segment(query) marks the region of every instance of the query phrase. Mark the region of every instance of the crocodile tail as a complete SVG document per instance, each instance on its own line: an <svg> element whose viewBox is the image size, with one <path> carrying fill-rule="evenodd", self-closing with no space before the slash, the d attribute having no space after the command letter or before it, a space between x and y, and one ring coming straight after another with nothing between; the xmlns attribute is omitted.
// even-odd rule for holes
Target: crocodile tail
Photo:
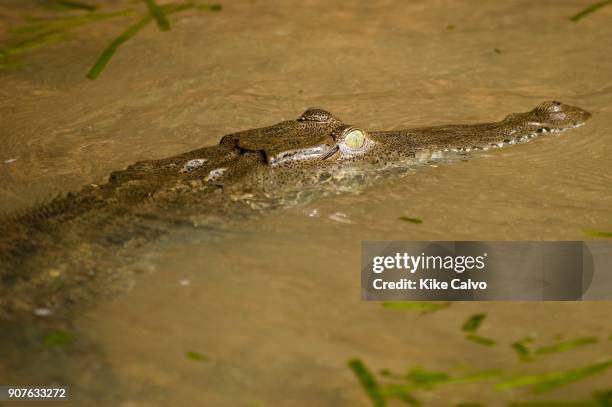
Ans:
<svg viewBox="0 0 612 407"><path fill-rule="evenodd" d="M4 280L6 276L15 274L40 248L41 236L46 236L46 241L48 241L56 227L74 218L96 206L97 202L94 197L70 193L63 196L59 196L40 206L19 211L0 220L0 268L0 279Z"/></svg>

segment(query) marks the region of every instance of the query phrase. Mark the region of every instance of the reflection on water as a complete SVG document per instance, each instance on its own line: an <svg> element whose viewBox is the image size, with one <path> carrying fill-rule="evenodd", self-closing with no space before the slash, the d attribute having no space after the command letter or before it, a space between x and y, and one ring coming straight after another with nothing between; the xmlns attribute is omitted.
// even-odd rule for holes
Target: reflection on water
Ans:
<svg viewBox="0 0 612 407"><path fill-rule="evenodd" d="M161 36L152 25L127 42L95 82L82 79L92 61L125 24L106 20L83 29L88 41L73 40L26 55L22 69L0 73L0 210L13 211L86 184L104 182L109 173L139 160L161 158L217 142L221 135L295 117L309 106L324 106L346 122L373 129L498 120L511 112L526 111L545 99L559 99L594 113L586 127L446 165L420 167L404 176L384 180L358 194L331 195L234 225L225 233L191 230L152 248L127 269L130 291L113 300L103 299L68 322L52 315L1 327L0 382L24 384L28 380L71 383L75 404L102 405L368 405L368 398L346 363L357 357L373 370L404 372L413 367L444 371L499 369L521 374L566 370L609 359L609 303L493 304L461 303L425 316L360 302L359 257L360 240L583 239L585 229L612 231L611 113L612 96L609 18L612 8L603 8L574 24L568 20L584 3L513 2L473 4L377 1L350 5L313 0L305 3L249 2L227 4L212 19L188 12L172 16L172 30ZM416 395L426 406L478 402L492 406L523 399L588 399L593 391L610 387L609 371L538 396L523 388L498 393L488 382L449 386ZM558 334L566 340L596 335L599 342L526 364L516 357L510 344L532 335L538 346L553 343ZM480 332L497 343L489 347L465 340L459 329L469 315L485 311L489 314ZM75 341L51 347L44 338L56 331L71 333ZM0 11L7 20L14 13L7 2ZM187 357L189 353L207 356L207 361ZM422 223L403 222L400 217L420 219Z"/></svg>

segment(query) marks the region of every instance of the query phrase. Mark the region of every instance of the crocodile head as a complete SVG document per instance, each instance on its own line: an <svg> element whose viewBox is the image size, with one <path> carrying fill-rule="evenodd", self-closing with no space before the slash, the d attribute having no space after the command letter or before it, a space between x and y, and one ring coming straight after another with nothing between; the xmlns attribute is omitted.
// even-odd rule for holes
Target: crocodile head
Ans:
<svg viewBox="0 0 612 407"><path fill-rule="evenodd" d="M206 173L205 180L239 191L245 190L262 192L266 195L277 195L285 191L303 191L311 187L322 192L328 186L335 190L356 189L368 179L377 178L381 171L404 171L420 164L447 157L453 161L454 152L464 153L474 150L484 150L527 141L542 133L557 132L581 125L590 117L589 113L579 108L552 101L544 102L529 112L512 114L500 121L488 123L438 126L388 131L370 131L343 122L328 111L317 108L307 109L298 119L286 121L270 126L227 135L220 142L220 156L225 158L218 160L190 153L179 166L184 169L198 163L198 171L188 171L186 176L192 180Z"/></svg>
<svg viewBox="0 0 612 407"><path fill-rule="evenodd" d="M453 125L390 131L368 131L359 127L345 124L329 112L318 108L309 108L297 120L287 121L268 127L232 134L224 137L220 144L237 148L243 151L260 152L270 167L282 167L317 163L320 167L323 163L370 160L383 157L392 158L414 157L419 150L448 150L467 151L495 147L527 140L540 133L558 132L582 125L591 114L579 108L554 101L547 101L528 112L511 114L499 122L468 125Z"/></svg>

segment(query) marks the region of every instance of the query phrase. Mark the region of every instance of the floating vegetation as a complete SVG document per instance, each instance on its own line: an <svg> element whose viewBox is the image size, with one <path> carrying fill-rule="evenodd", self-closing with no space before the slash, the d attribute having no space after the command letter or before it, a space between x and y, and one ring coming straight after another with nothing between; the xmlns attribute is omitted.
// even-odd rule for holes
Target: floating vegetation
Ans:
<svg viewBox="0 0 612 407"><path fill-rule="evenodd" d="M486 346L492 346L496 344L495 340L475 334L486 317L486 314L481 313L479 314L475 314L471 316L466 320L462 326L462 331L466 333L466 339L475 343Z"/></svg>
<svg viewBox="0 0 612 407"><path fill-rule="evenodd" d="M165 13L161 7L156 4L155 0L144 0L150 12L151 16L155 19L157 24L160 31L166 31L170 30L170 24Z"/></svg>
<svg viewBox="0 0 612 407"><path fill-rule="evenodd" d="M593 398L603 406L609 407L612 406L612 389L607 389L609 390L601 391L597 391L593 393Z"/></svg>
<svg viewBox="0 0 612 407"><path fill-rule="evenodd" d="M511 346L519 358L521 360L525 362L533 360L531 353L527 345L533 341L533 337L527 337L520 340L512 343Z"/></svg>
<svg viewBox="0 0 612 407"><path fill-rule="evenodd" d="M367 367L358 359L354 359L349 362L349 366L356 376L375 407L386 406L386 402L391 399L399 399L410 405L417 406L421 404L414 395L415 391L430 391L441 385L468 383L478 381L497 379L502 375L502 371L496 369L479 371L461 375L454 375L441 371L428 371L418 367L410 370L405 374L398 374L385 370L381 371L382 381L378 381ZM539 375L533 375L519 376L497 382L494 387L499 391L531 386L532 392L539 393L549 391L594 375L603 373L612 367L612 359L575 369L557 372L551 372ZM594 392L594 401L580 402L566 402L560 404L556 402L519 403L511 404L516 407L539 406L612 406L612 389L604 392Z"/></svg>
<svg viewBox="0 0 612 407"><path fill-rule="evenodd" d="M488 346L492 346L496 344L496 341L492 339L478 335L474 334L470 334L466 336L466 339L475 343L482 345Z"/></svg>
<svg viewBox="0 0 612 407"><path fill-rule="evenodd" d="M593 230L584 230L585 234L591 236L595 237L612 238L612 232L601 231Z"/></svg>
<svg viewBox="0 0 612 407"><path fill-rule="evenodd" d="M180 4L170 4L159 7L152 1L145 1L149 5L150 13L135 24L131 26L118 37L105 49L85 77L93 80L97 78L120 46L139 32L143 28L147 25L155 18L161 31L164 31L171 29L166 17L168 15L196 7L196 3L188 2ZM203 10L217 11L221 9L212 9L210 5L205 8L197 8Z"/></svg>
<svg viewBox="0 0 612 407"><path fill-rule="evenodd" d="M427 371L420 368L412 368L404 377L411 387L416 389L420 389L431 390L438 385L443 383L447 383L451 381L451 377L448 373L435 371Z"/></svg>
<svg viewBox="0 0 612 407"><path fill-rule="evenodd" d="M386 406L386 402L374 377L360 359L354 359L349 361L348 365L355 375L363 388L375 407L382 407Z"/></svg>
<svg viewBox="0 0 612 407"><path fill-rule="evenodd" d="M152 21L152 17L148 16L139 21L139 22L130 27L118 37L105 49L87 74L86 77L93 80L97 78L102 71L106 66L120 45L122 44L131 38L151 21Z"/></svg>
<svg viewBox="0 0 612 407"><path fill-rule="evenodd" d="M199 10L208 11L217 12L222 10L222 5L220 4L199 4L201 5L196 5L195 8Z"/></svg>
<svg viewBox="0 0 612 407"><path fill-rule="evenodd" d="M579 401L575 402L551 401L547 402L545 401L541 402L538 401L534 402L525 402L513 403L508 406L511 407L598 407L609 406L606 404L602 404L596 401Z"/></svg>
<svg viewBox="0 0 612 407"><path fill-rule="evenodd" d="M383 307L388 309L405 310L422 311L424 313L432 312L447 308L451 306L452 302L443 302L421 301L409 301L401 302L383 302L382 305Z"/></svg>
<svg viewBox="0 0 612 407"><path fill-rule="evenodd" d="M194 351L189 351L184 355L189 359L195 361L206 361L210 359L206 356L198 352Z"/></svg>
<svg viewBox="0 0 612 407"><path fill-rule="evenodd" d="M441 385L454 384L460 384L493 379L501 375L500 370L486 370L454 375L441 371L429 371L416 366L404 374L393 373L388 370L380 371L381 380L377 380L371 372L360 360L354 359L349 362L349 366L353 371L375 407L385 406L387 401L394 399L398 399L409 405L420 406L421 404L413 393L417 391L430 391Z"/></svg>
<svg viewBox="0 0 612 407"><path fill-rule="evenodd" d="M43 337L43 341L46 345L51 346L63 346L68 345L74 342L75 338L73 334L67 332L61 331L55 331L48 334Z"/></svg>
<svg viewBox="0 0 612 407"><path fill-rule="evenodd" d="M593 364L579 368L565 371L548 373L540 375L535 375L521 376L500 382L496 385L496 389L501 390L505 390L523 387L531 386L534 392L539 393L549 391L570 383L578 381L596 374L603 373L612 367L612 360Z"/></svg>
<svg viewBox="0 0 612 407"><path fill-rule="evenodd" d="M594 12L607 5L612 4L612 0L604 0L599 2L585 8L576 14L570 17L570 21L576 22L590 14Z"/></svg>
<svg viewBox="0 0 612 407"><path fill-rule="evenodd" d="M57 10L69 10L73 9L89 11L90 12L95 11L98 7L94 5L73 1L66 0L55 0L50 3L47 7Z"/></svg>
<svg viewBox="0 0 612 407"><path fill-rule="evenodd" d="M511 346L521 361L533 361L537 355L538 356L554 353L559 353L571 350L575 348L597 343L598 339L595 337L585 337L558 343L553 345L543 346L536 349L532 352L528 347L527 344L533 342L533 337L527 337L523 339L512 343Z"/></svg>
<svg viewBox="0 0 612 407"><path fill-rule="evenodd" d="M575 348L596 343L598 342L598 339L594 337L586 337L577 339L559 343L554 345L537 348L535 352L537 354L543 354L564 352Z"/></svg>
<svg viewBox="0 0 612 407"><path fill-rule="evenodd" d="M443 371L427 370L417 367L412 368L405 373L396 373L386 369L381 370L378 380L359 359L353 359L348 363L376 407L386 405L387 401L394 399L400 400L411 406L420 406L421 404L415 394L420 391L431 391L442 385L470 383L478 381L495 380L493 388L499 391L528 387L535 393L544 393L607 371L612 368L612 359L562 371L549 372L541 374L517 375L509 375L498 369L492 369L463 373L451 373ZM567 341L553 345L540 347L532 351L526 346L534 341L533 337L529 336L513 343L512 347L522 360L533 360L534 356L565 351L589 344L597 343L598 339L594 337L585 337ZM573 402L516 402L509 406L522 407L554 407L603 406L612 407L612 389L593 392L593 400ZM480 337L474 333L485 318L485 314L474 314L464 324L468 339L488 345L494 344L490 339ZM455 405L469 406L478 404L464 403Z"/></svg>
<svg viewBox="0 0 612 407"><path fill-rule="evenodd" d="M67 38L71 30L84 25L117 17L128 16L134 13L131 9L108 13L98 13L79 16L65 17L53 19L28 18L29 24L11 30L14 34L21 35L26 35L26 38L15 40L0 49L0 64L4 58L29 52L41 47L51 45ZM8 62L14 65L15 62Z"/></svg>
<svg viewBox="0 0 612 407"><path fill-rule="evenodd" d="M399 219L400 220L411 223L416 224L422 224L423 222L421 219L404 216L400 216Z"/></svg>
<svg viewBox="0 0 612 407"><path fill-rule="evenodd" d="M469 317L462 326L462 331L470 333L473 333L477 331L483 321L486 317L486 314L475 314Z"/></svg>
<svg viewBox="0 0 612 407"><path fill-rule="evenodd" d="M62 15L52 18L26 17L27 24L10 30L16 37L0 48L0 70L15 68L20 65L14 61L6 61L9 57L25 53L66 40L74 29L83 26L97 22L122 17L132 17L137 15L137 11L130 8L111 12L97 12L98 6L92 4L65 0L55 0L48 5L53 9L60 10L83 11L87 14L73 15ZM93 79L97 78L120 46L136 34L149 23L155 20L160 31L168 31L170 27L168 15L181 11L189 9L212 12L220 11L223 7L218 4L202 4L195 1L189 1L181 3L171 3L160 6L153 0L143 0L147 7L148 12L111 42L107 48L103 51L87 74L86 78Z"/></svg>
<svg viewBox="0 0 612 407"><path fill-rule="evenodd" d="M57 31L49 31L31 37L0 48L0 62L10 56L25 53L40 47L54 43L64 38L64 33ZM17 62L7 62L9 63L2 62L3 65L14 64Z"/></svg>

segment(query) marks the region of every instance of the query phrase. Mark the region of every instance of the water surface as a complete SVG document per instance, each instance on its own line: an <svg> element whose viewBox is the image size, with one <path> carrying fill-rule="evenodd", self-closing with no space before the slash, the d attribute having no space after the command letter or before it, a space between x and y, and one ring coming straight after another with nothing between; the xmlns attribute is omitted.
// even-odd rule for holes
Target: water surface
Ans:
<svg viewBox="0 0 612 407"><path fill-rule="evenodd" d="M100 300L69 321L38 317L26 322L3 324L0 383L70 383L75 405L149 406L154 405L370 405L346 362L358 357L375 371L386 368L401 372L415 366L436 370L500 368L521 374L563 370L611 358L610 303L459 303L430 315L389 310L360 300L359 265L361 240L521 240L583 240L587 229L612 231L612 101L611 6L572 24L567 18L587 4L580 1L501 2L399 1L340 2L234 1L215 14L189 12L173 15L171 32L161 33L152 24L123 46L96 82L83 78L101 50L132 21L128 18L105 21L83 28L69 40L25 55L22 69L0 72L0 209L9 213L90 183L104 183L109 173L139 160L162 158L217 142L223 134L295 118L309 106L325 107L346 122L373 129L498 120L511 112L530 110L543 100L557 99L593 112L593 118L583 128L484 154L449 165L422 167L401 178L387 179L357 194L339 194L241 223L213 237L197 230L160 245L153 245L145 257L126 268L126 294ZM514 400L587 399L593 391L610 388L610 372L537 396L524 389L498 393L489 382L445 387L416 395L425 405L442 406L465 401L495 406ZM600 342L528 364L519 361L509 344L531 334L542 345L563 338L597 336ZM459 328L472 313L487 312L482 334L497 340L497 346L487 347L466 341ZM0 16L6 24L18 24L17 16L39 9L37 3L8 2L0 8ZM50 347L43 339L57 329L75 336L66 345ZM400 215L421 219L421 225L399 221ZM185 355L195 351L209 358L200 362Z"/></svg>

